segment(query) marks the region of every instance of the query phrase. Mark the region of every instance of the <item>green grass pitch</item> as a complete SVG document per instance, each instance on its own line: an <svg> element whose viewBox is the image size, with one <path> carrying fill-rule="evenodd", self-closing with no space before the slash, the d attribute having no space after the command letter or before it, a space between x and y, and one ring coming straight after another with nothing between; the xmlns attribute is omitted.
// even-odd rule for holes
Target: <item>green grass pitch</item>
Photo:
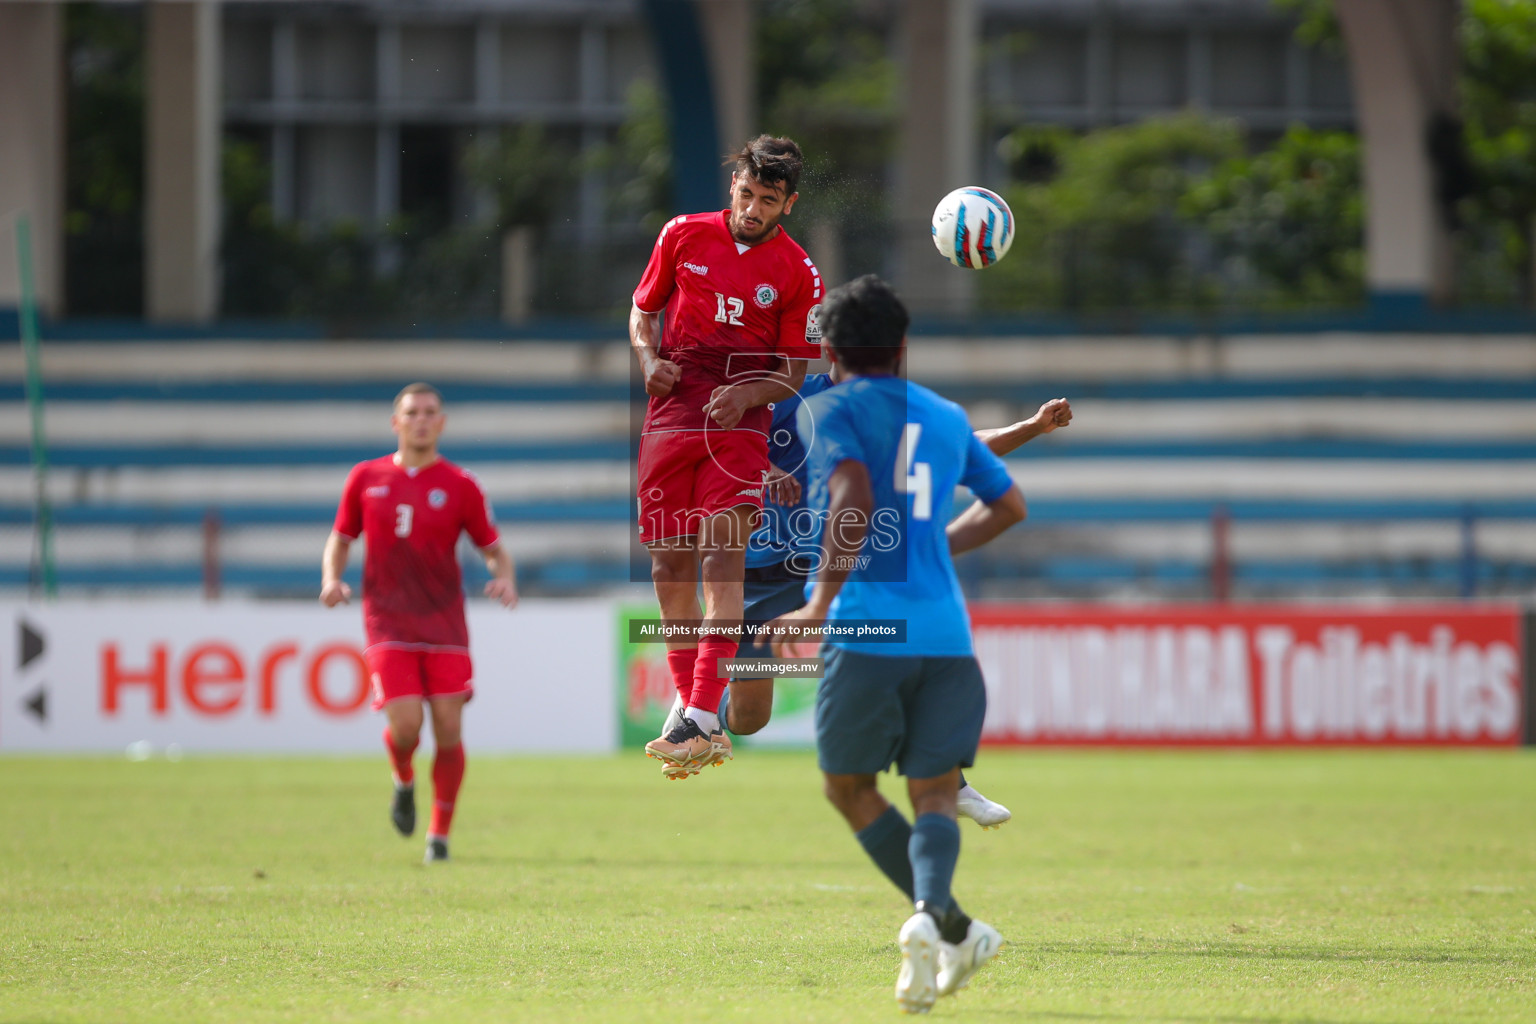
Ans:
<svg viewBox="0 0 1536 1024"><path fill-rule="evenodd" d="M388 777L384 759L189 758L181 762L9 757L0 759L0 1013L2 1021L887 1021L900 1017L891 995L904 906L823 800L811 756L753 751L685 783L667 783L641 754L577 761L476 757L472 749L450 865L421 866L422 839L400 840L387 825ZM1536 760L1531 753L987 752L972 777L980 789L1014 807L1015 820L996 833L965 823L956 892L968 911L997 925L1010 943L967 991L939 1003L936 1017L996 1021L1388 1022L1536 1020Z"/></svg>

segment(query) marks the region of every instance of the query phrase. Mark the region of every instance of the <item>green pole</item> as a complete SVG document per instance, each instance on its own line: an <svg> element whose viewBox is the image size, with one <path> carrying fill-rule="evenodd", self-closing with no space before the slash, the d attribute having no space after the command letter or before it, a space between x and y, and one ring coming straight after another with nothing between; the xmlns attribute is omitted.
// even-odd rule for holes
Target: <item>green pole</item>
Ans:
<svg viewBox="0 0 1536 1024"><path fill-rule="evenodd" d="M53 523L47 489L47 449L44 428L44 403L40 365L37 315L33 281L32 253L29 220L23 215L17 219L17 242L20 283L20 334L26 362L26 391L31 423L31 447L35 486L35 526L37 541L38 564L44 595L49 598L57 596L57 578L53 547Z"/></svg>

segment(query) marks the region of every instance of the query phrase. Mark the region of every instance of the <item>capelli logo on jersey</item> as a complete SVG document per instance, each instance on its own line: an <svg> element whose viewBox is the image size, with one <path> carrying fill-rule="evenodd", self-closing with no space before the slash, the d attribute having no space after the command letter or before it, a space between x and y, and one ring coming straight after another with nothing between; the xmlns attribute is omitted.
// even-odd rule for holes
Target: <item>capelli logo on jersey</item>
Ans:
<svg viewBox="0 0 1536 1024"><path fill-rule="evenodd" d="M370 498L388 496L390 488L387 484L383 485L372 486L365 489L364 496Z"/></svg>
<svg viewBox="0 0 1536 1024"><path fill-rule="evenodd" d="M685 262L683 267L700 276L707 275L709 271L708 267Z"/></svg>

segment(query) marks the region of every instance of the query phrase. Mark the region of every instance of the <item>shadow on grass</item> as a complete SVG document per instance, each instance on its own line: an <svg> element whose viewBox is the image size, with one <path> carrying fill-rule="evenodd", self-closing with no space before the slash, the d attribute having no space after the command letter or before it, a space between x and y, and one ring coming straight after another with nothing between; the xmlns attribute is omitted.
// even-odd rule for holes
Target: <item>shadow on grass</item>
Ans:
<svg viewBox="0 0 1536 1024"><path fill-rule="evenodd" d="M1048 1021L1053 1020L1084 1021L1135 1021L1150 1024L1353 1024L1342 1020L1304 1016L1266 1016L1130 1014L1114 1013L1094 1013L1078 1011L1025 1011L1021 1013L1017 1009L990 1011L967 1008L967 1016L984 1017L988 1016L1018 1020ZM1374 1024L1410 1024L1406 1022L1379 1021Z"/></svg>
<svg viewBox="0 0 1536 1024"><path fill-rule="evenodd" d="M1020 944L1024 951L1044 954L1139 958L1175 958L1198 957L1218 959L1317 962L1348 962L1438 964L1513 964L1517 957L1470 952L1380 948L1365 950L1340 950L1317 946L1256 948L1235 945L1221 946L1209 944L1178 944L1162 942L1148 948L1138 948L1100 943L1071 944L1067 943Z"/></svg>

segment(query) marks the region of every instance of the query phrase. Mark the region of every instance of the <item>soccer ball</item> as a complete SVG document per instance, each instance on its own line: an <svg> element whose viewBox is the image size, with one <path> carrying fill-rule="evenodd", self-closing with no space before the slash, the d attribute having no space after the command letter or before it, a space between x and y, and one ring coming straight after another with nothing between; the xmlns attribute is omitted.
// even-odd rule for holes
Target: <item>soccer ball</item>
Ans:
<svg viewBox="0 0 1536 1024"><path fill-rule="evenodd" d="M935 246L943 257L960 268L981 269L996 263L1006 254L1014 238L1015 226L1013 215L1002 197L982 187L971 186L954 190L939 202L932 216L932 235Z"/></svg>

